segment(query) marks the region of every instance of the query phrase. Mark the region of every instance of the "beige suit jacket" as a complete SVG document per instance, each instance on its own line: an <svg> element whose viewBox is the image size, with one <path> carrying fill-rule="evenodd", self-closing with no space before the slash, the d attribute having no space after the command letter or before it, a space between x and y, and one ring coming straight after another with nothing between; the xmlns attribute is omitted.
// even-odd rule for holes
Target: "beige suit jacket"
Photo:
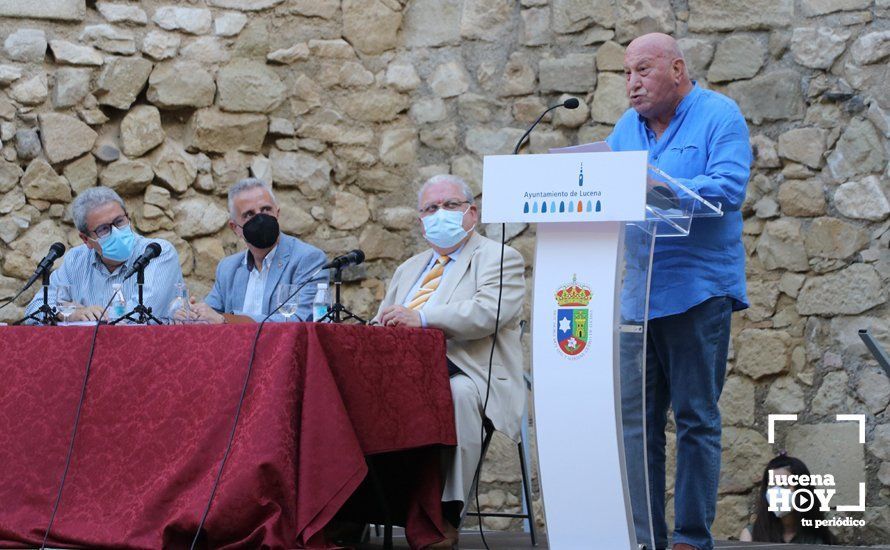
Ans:
<svg viewBox="0 0 890 550"><path fill-rule="evenodd" d="M484 402L489 369L489 360L494 332L497 307L500 254L500 244L474 232L462 250L455 264L449 268L438 288L423 308L428 327L442 329L447 337L447 357L472 379ZM486 414L497 430L518 441L526 395L523 379L523 361L519 323L525 297L524 260L516 250L508 246L504 250L504 269L499 331L493 359L490 394ZM429 249L409 259L397 268L378 311L377 319L385 307L394 304L402 305L436 251Z"/></svg>

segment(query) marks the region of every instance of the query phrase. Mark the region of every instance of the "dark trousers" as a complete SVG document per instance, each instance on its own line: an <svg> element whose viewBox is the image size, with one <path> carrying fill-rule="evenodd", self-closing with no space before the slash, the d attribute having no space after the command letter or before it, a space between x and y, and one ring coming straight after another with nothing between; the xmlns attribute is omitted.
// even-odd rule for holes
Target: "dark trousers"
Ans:
<svg viewBox="0 0 890 550"><path fill-rule="evenodd" d="M643 338L622 337L622 356L621 381L625 452L637 536L640 543L651 544L649 534L650 518L656 548L667 547L668 537L665 515L665 431L668 407L673 408L677 434L676 476L674 498L675 520L673 543L683 542L704 550L712 550L713 544L710 528L715 516L721 457L721 419L718 403L725 377L732 308L732 300L727 297L715 297L680 314L650 320L646 337L645 422L647 466L642 464L642 385L640 347ZM648 473L648 507L645 480Z"/></svg>

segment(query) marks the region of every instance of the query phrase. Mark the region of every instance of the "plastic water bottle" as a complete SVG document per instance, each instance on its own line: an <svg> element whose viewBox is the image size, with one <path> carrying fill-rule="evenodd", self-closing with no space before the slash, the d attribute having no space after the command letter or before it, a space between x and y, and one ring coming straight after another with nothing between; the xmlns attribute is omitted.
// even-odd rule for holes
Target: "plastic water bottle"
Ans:
<svg viewBox="0 0 890 550"><path fill-rule="evenodd" d="M112 284L113 297L109 314L110 320L113 321L122 317L127 314L127 307L126 300L123 294L122 288L122 284Z"/></svg>
<svg viewBox="0 0 890 550"><path fill-rule="evenodd" d="M327 314L330 308L331 301L330 294L327 283L318 283L317 287L317 291L312 305L313 319L314 322L320 322Z"/></svg>

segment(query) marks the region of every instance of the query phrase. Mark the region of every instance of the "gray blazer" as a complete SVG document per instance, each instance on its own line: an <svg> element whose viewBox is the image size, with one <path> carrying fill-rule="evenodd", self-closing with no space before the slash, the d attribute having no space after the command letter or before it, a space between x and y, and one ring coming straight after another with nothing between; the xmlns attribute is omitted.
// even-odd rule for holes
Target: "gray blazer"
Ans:
<svg viewBox="0 0 890 550"><path fill-rule="evenodd" d="M263 302L263 316L253 316L258 322L277 306L275 292L279 284L301 284L327 262L326 256L321 250L298 239L282 233L265 287ZM215 284L204 301L216 311L222 313L240 313L243 307L249 275L246 261L247 250L226 257L220 261L216 271ZM312 278L300 292L300 303L295 318L301 321L312 321L311 305L317 291L317 283L328 281L328 271L323 270ZM283 321L284 317L277 312L269 321Z"/></svg>

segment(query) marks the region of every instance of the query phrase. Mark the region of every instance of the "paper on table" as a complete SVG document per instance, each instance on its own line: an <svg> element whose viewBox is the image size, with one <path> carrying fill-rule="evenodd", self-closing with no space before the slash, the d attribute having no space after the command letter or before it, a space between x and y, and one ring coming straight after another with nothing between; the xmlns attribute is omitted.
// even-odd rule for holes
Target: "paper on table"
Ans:
<svg viewBox="0 0 890 550"><path fill-rule="evenodd" d="M608 152L612 150L606 141L598 141L591 143L565 147L549 149L549 153L553 154L568 153L604 152Z"/></svg>

